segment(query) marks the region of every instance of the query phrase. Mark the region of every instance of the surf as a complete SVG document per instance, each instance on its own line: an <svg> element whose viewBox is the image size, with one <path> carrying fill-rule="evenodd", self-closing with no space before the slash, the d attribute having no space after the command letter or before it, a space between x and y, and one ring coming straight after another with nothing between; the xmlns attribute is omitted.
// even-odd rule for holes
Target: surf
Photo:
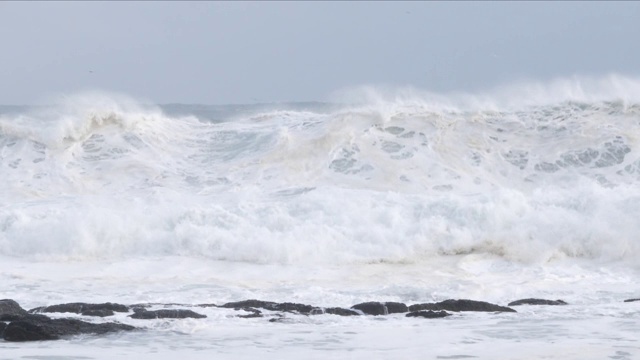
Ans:
<svg viewBox="0 0 640 360"><path fill-rule="evenodd" d="M59 105L0 115L0 167L4 182L0 212L0 253L7 256L45 260L122 259L132 257L181 256L263 264L425 263L441 257L483 254L524 264L581 259L630 263L640 252L637 231L640 162L637 126L640 120L639 83L636 79L616 76L600 79L560 80L546 84L522 84L494 90L492 94L431 94L414 90L387 92L370 88L340 95L341 101L331 104L280 104L236 106L236 111L214 106L181 106L177 115L175 106L146 105L116 94L78 94Z"/></svg>

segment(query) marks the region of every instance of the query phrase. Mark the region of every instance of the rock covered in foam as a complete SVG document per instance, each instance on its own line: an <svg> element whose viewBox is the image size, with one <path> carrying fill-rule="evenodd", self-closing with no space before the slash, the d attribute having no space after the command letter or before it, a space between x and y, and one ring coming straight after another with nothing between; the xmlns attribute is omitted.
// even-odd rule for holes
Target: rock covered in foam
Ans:
<svg viewBox="0 0 640 360"><path fill-rule="evenodd" d="M527 299L522 299L514 301L509 303L508 306L531 305L567 305L566 301L560 300L549 300L543 299L529 298Z"/></svg>
<svg viewBox="0 0 640 360"><path fill-rule="evenodd" d="M516 312L515 310L510 308L493 304L486 302L463 299L458 300L451 299L436 303L427 303L411 305L408 311L415 311L426 310L439 311L441 310L459 312L465 311L488 312Z"/></svg>
<svg viewBox="0 0 640 360"><path fill-rule="evenodd" d="M243 308L242 310L249 312L250 312L250 314L242 315L237 315L237 317L242 318L254 318L263 317L262 312L259 310L252 308Z"/></svg>

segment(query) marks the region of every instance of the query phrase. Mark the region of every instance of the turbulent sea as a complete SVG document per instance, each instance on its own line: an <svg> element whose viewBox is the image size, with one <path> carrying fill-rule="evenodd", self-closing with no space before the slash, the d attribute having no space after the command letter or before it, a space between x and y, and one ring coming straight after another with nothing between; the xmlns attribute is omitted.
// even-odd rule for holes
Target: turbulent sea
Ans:
<svg viewBox="0 0 640 360"><path fill-rule="evenodd" d="M53 342L19 343L0 342L0 359L99 359L130 358L146 354L158 359L262 358L275 359L403 359L632 359L640 357L640 302L623 302L640 294L640 81L621 76L597 80L571 80L505 87L490 94L432 94L415 91L362 91L347 101L258 105L151 105L119 95L98 93L70 95L55 106L0 106L0 298L13 298L26 308L70 302L213 304L252 299L346 307L365 301L394 301L412 304L454 299L474 299L503 305L521 298L563 299L567 306L520 306L517 313L457 313L445 319L416 319L397 314L383 316L287 315L285 321L269 322L267 318L242 319L234 309L193 308L207 319L136 320L120 314L115 319L147 330L103 336L82 336Z"/></svg>

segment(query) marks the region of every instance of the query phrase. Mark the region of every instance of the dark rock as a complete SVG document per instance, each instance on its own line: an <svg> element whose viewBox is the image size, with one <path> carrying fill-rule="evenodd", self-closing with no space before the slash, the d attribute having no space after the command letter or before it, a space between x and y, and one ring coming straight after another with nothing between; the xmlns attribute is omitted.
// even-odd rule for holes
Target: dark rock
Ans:
<svg viewBox="0 0 640 360"><path fill-rule="evenodd" d="M389 302L384 303L378 302L367 302L363 303L357 304L351 307L353 309L359 310L366 314L371 315L385 315L393 313L402 313L408 311L408 307L403 303Z"/></svg>
<svg viewBox="0 0 640 360"><path fill-rule="evenodd" d="M415 317L434 318L441 318L446 317L452 315L444 311L429 311L431 310L426 311L422 310L424 311L418 311L410 312L405 316L408 317Z"/></svg>
<svg viewBox="0 0 640 360"><path fill-rule="evenodd" d="M65 333L65 330L59 331L57 327L51 323L42 323L29 320L19 320L10 323L5 329L3 336L4 340L9 341L14 341L19 342L26 341L55 340L60 338L59 332Z"/></svg>
<svg viewBox="0 0 640 360"><path fill-rule="evenodd" d="M261 308L267 310L275 311L292 312L296 312L302 314L309 314L317 308L309 305L296 303L278 303L266 301L254 300L244 300L246 301L233 302L224 304L218 307L227 308L241 309L248 308Z"/></svg>
<svg viewBox="0 0 640 360"><path fill-rule="evenodd" d="M633 302L640 301L640 298L636 298L638 299L629 299L623 301L625 302Z"/></svg>
<svg viewBox="0 0 640 360"><path fill-rule="evenodd" d="M414 311L427 310L438 311L442 310L458 312L463 311L497 312L517 312L510 308L497 305L485 302L464 299L458 300L449 299L438 303L429 303L412 305L409 307L409 311L414 312Z"/></svg>
<svg viewBox="0 0 640 360"><path fill-rule="evenodd" d="M128 306L129 309L134 308L147 308L155 306L162 306L166 307L170 306L175 307L190 307L193 305L181 303L139 303L137 304L133 304Z"/></svg>
<svg viewBox="0 0 640 360"><path fill-rule="evenodd" d="M81 313L81 315L86 316L102 317L113 316L115 312L109 309L97 309L95 310L86 310Z"/></svg>
<svg viewBox="0 0 640 360"><path fill-rule="evenodd" d="M5 322L15 321L19 320L23 318L28 315L19 315L15 314L17 315L0 315L0 321L7 321Z"/></svg>
<svg viewBox="0 0 640 360"><path fill-rule="evenodd" d="M82 334L102 334L111 332L135 330L135 327L128 325L116 323L110 323L94 324L75 319L51 319L45 316L28 315L21 320L11 322L4 330L3 337L6 341L14 341L18 342L25 341L54 340L64 337Z"/></svg>
<svg viewBox="0 0 640 360"><path fill-rule="evenodd" d="M408 308L406 304L402 303L394 302L385 302L384 305L386 306L388 314L397 313L404 313L408 312Z"/></svg>
<svg viewBox="0 0 640 360"><path fill-rule="evenodd" d="M183 309L163 309L159 310L149 311L143 309L139 310L137 308L133 314L128 316L135 319L154 319L169 318L173 319L194 318L205 318L208 316L192 312L194 311Z"/></svg>
<svg viewBox="0 0 640 360"><path fill-rule="evenodd" d="M27 319L34 321L43 321L52 320L48 316L40 314L27 314L18 320Z"/></svg>
<svg viewBox="0 0 640 360"><path fill-rule="evenodd" d="M219 307L218 305L214 304L198 304L195 306L200 307L206 308L213 307Z"/></svg>
<svg viewBox="0 0 640 360"><path fill-rule="evenodd" d="M312 306L304 304L296 303L290 303L278 303L273 306L272 310L288 312L296 312L302 314L309 314L316 308Z"/></svg>
<svg viewBox="0 0 640 360"><path fill-rule="evenodd" d="M515 301L512 302L508 304L508 306L531 305L567 305L566 301L560 300L551 300L541 299L529 298L527 299L523 299Z"/></svg>
<svg viewBox="0 0 640 360"><path fill-rule="evenodd" d="M62 304L49 306L45 307L41 307L30 310L30 312L35 313L49 313L53 312L64 313L72 313L81 314L86 311L94 311L109 310L113 312L129 312L129 307L125 305L113 303L92 304L88 303L68 303L66 304Z"/></svg>
<svg viewBox="0 0 640 360"><path fill-rule="evenodd" d="M319 307L314 307L309 314L310 315L320 315L325 314L325 310L324 309Z"/></svg>
<svg viewBox="0 0 640 360"><path fill-rule="evenodd" d="M144 307L138 307L136 304L136 307L132 307L131 309L134 313L145 312L148 310Z"/></svg>
<svg viewBox="0 0 640 360"><path fill-rule="evenodd" d="M245 315L239 315L236 317L243 318L259 318L264 316L259 312L256 312L258 313L254 313Z"/></svg>
<svg viewBox="0 0 640 360"><path fill-rule="evenodd" d="M361 314L360 313L353 310L341 308L333 307L335 308L326 308L324 309L324 313L343 316L358 316Z"/></svg>
<svg viewBox="0 0 640 360"><path fill-rule="evenodd" d="M29 313L19 305L16 301L9 299L0 300L0 321L12 321L17 320L27 315Z"/></svg>
<svg viewBox="0 0 640 360"><path fill-rule="evenodd" d="M4 331L7 325L5 322L0 321L0 338L4 337L3 336Z"/></svg>
<svg viewBox="0 0 640 360"><path fill-rule="evenodd" d="M365 315L387 315L387 309L383 303L377 302L367 302L363 303L357 304L350 308L362 311Z"/></svg>
<svg viewBox="0 0 640 360"><path fill-rule="evenodd" d="M141 303L139 304L135 304L129 305L129 309L135 311L137 310L135 309L143 309L143 310L149 307L156 306L167 306L164 304L159 304L145 303Z"/></svg>
<svg viewBox="0 0 640 360"><path fill-rule="evenodd" d="M251 314L243 315L239 315L236 317L243 318L252 318L263 317L261 311L253 308L243 308L242 310L249 312L251 312Z"/></svg>
<svg viewBox="0 0 640 360"><path fill-rule="evenodd" d="M275 323L278 322L286 322L290 320L290 319L281 314L276 314L276 316L270 319L269 318L269 322Z"/></svg>
<svg viewBox="0 0 640 360"><path fill-rule="evenodd" d="M223 305L220 305L220 307L225 308L232 308L237 309L248 308L258 308L269 309L277 303L273 302L263 301L257 300L243 300L245 301L233 302L227 303Z"/></svg>

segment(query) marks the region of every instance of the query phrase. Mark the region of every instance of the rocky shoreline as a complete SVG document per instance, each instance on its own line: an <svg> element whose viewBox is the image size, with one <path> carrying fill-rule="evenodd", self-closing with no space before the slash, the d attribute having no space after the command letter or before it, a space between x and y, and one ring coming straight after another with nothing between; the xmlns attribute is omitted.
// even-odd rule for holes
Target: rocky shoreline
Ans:
<svg viewBox="0 0 640 360"><path fill-rule="evenodd" d="M206 316L190 309L170 309L148 310L152 306L203 308L213 307L231 309L244 312L235 316L241 318L256 318L269 317L272 323L284 319L284 313L288 313L308 316L324 314L330 314L338 316L380 316L405 313L407 317L442 318L449 316L453 313L466 312L516 313L510 306L530 305L555 306L569 305L562 300L533 299L529 298L510 302L507 307L480 301L461 299L451 299L435 303L425 303L409 305L396 302L368 302L356 304L349 308L333 307L317 307L305 304L285 302L281 303L258 300L247 300L222 304L198 304L194 305L153 303L126 305L114 303L93 304L89 303L67 303L35 308L30 310L23 309L16 301L9 299L0 300L0 337L6 341L16 342L31 341L55 340L83 334L92 334L97 335L125 331L141 331L143 328L116 322L103 322L99 323L73 318L52 318L43 314L50 313L68 313L80 315L88 320L98 318L107 318L119 313L127 313L129 318L146 320L163 319L207 318ZM629 299L624 302L634 302L640 299Z"/></svg>

